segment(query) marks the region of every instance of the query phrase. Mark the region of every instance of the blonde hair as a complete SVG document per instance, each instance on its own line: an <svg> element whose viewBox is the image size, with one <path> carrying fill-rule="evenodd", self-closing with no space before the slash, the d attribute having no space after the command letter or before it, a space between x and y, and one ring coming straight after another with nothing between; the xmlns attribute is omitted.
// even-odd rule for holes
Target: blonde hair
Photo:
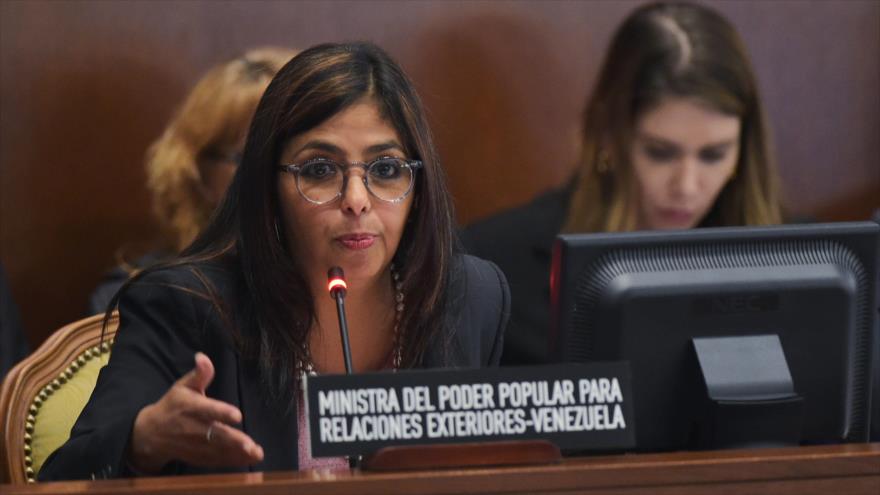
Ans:
<svg viewBox="0 0 880 495"><path fill-rule="evenodd" d="M629 154L635 126L639 118L666 97L693 97L726 114L741 118L740 155L735 174L719 194L712 209L701 222L701 226L763 225L780 223L782 218L775 165L770 148L769 134L754 75L743 44L735 30L720 14L704 6L684 3L666 4L645 5L629 16L615 34L599 75L596 86L583 114L580 170L572 194L563 228L564 232L627 231L636 229L636 194Z"/></svg>
<svg viewBox="0 0 880 495"><path fill-rule="evenodd" d="M297 52L280 48L260 48L249 51L240 57L213 68L201 78L178 109L162 135L148 150L146 158L147 185L153 200L153 208L168 244L178 251L186 247L207 223L216 205L207 197L198 164L208 154L234 145L246 135L256 107L271 79Z"/></svg>

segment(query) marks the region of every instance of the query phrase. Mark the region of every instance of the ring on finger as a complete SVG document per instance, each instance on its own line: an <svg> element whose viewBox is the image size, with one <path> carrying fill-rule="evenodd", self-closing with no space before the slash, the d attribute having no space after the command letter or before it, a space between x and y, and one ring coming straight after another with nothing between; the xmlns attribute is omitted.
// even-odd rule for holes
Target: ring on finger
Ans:
<svg viewBox="0 0 880 495"><path fill-rule="evenodd" d="M213 437L214 430L213 429L214 427L213 422L207 429L205 437L208 442L212 442L211 441Z"/></svg>

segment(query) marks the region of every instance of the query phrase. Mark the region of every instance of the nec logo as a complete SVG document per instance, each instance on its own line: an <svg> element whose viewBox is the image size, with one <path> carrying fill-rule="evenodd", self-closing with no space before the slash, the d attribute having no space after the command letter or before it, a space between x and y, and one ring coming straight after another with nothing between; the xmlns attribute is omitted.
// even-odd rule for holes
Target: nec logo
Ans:
<svg viewBox="0 0 880 495"><path fill-rule="evenodd" d="M693 312L699 315L714 314L733 314L752 313L774 311L779 308L779 295L771 294L752 295L746 294L738 295L723 295L698 298L693 302Z"/></svg>

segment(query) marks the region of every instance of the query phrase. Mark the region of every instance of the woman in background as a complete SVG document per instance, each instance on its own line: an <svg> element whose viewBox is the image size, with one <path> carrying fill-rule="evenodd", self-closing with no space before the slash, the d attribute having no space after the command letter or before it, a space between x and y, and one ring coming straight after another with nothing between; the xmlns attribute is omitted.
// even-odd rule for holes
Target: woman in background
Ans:
<svg viewBox="0 0 880 495"><path fill-rule="evenodd" d="M103 313L118 289L136 271L177 253L189 244L207 223L213 211L223 197L239 163L248 129L258 102L270 81L281 67L296 54L294 50L268 47L251 50L241 56L213 68L205 74L188 95L161 136L148 150L146 159L147 185L152 197L153 208L163 235L155 250L132 260L123 259L126 253L118 253L118 266L106 274L89 299L89 314Z"/></svg>
<svg viewBox="0 0 880 495"><path fill-rule="evenodd" d="M552 243L558 233L615 232L647 229L683 229L711 226L766 225L781 222L776 171L770 148L767 124L750 62L740 37L726 19L706 6L684 3L644 5L629 16L615 33L594 89L583 113L580 166L576 176L564 187L541 196L529 204L471 225L464 233L464 242L470 253L497 262L509 279L513 305L502 364L534 364L548 361L549 279Z"/></svg>
<svg viewBox="0 0 880 495"><path fill-rule="evenodd" d="M368 43L319 45L301 53L279 71L260 101L246 143L241 164L217 212L203 232L175 260L143 270L122 287L118 296L120 323L108 365L100 373L94 392L64 445L47 459L38 476L41 480L234 471L292 470L319 467L349 469L345 458L312 459L300 380L304 373L344 373L335 303L327 294L327 271L335 265L344 268L348 286L346 301L353 367L356 372L410 368L497 365L509 309L509 296L503 274L495 265L458 252L452 202L421 104L409 79L384 51Z"/></svg>

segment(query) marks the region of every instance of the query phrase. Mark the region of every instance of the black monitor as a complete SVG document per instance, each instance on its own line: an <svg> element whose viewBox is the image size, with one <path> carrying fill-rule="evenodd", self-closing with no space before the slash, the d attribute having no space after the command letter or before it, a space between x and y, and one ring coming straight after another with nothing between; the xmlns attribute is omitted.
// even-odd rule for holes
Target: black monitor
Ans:
<svg viewBox="0 0 880 495"><path fill-rule="evenodd" d="M649 451L867 441L869 435L872 362L878 355L877 298L879 226L871 222L851 223L694 229L677 231L560 235L554 247L551 280L551 346L557 359L564 362L628 361L631 367L637 450Z"/></svg>

